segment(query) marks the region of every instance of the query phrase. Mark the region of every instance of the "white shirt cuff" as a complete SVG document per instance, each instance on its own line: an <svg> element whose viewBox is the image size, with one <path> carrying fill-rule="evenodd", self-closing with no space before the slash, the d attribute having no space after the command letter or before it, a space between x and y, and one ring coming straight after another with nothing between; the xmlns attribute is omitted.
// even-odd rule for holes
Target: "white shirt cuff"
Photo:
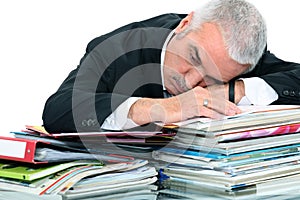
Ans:
<svg viewBox="0 0 300 200"><path fill-rule="evenodd" d="M111 115L107 117L101 127L102 129L111 130L121 130L133 128L139 126L130 119L126 117L128 117L129 110L133 103L134 103L139 99L141 99L138 97L130 97L124 102L120 105L118 107Z"/></svg>
<svg viewBox="0 0 300 200"><path fill-rule="evenodd" d="M239 105L268 105L278 99L278 95L274 89L262 79L257 77L251 77L253 78L248 78L240 79L244 81L245 91L245 95L238 104Z"/></svg>

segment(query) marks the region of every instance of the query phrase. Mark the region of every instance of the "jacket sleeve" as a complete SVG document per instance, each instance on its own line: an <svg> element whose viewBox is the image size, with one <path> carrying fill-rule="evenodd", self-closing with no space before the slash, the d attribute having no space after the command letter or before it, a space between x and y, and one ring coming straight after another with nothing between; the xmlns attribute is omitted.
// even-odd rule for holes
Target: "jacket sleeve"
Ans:
<svg viewBox="0 0 300 200"><path fill-rule="evenodd" d="M278 99L271 104L293 104L300 105L300 64L296 63L290 62L285 61L278 58L273 54L266 50L262 57L253 71L245 75L245 77L260 77L265 81L276 91L278 95Z"/></svg>
<svg viewBox="0 0 300 200"><path fill-rule="evenodd" d="M164 40L159 40L156 38L158 34L163 35L159 38L164 38L171 32L167 29L155 29L149 28L146 32L144 28L128 30L118 34L107 38L109 39L98 38L99 45L92 44L96 41L94 40L90 43L86 54L81 60L80 65L70 73L61 85L56 93L51 96L47 101L44 108L43 117L44 126L48 132L70 132L99 131L103 122L119 105L130 97L143 97L158 98L162 96L161 75L160 63L161 47Z"/></svg>
<svg viewBox="0 0 300 200"><path fill-rule="evenodd" d="M46 130L50 132L70 132L93 131L99 131L103 122L119 105L130 97L141 97L158 98L162 97L161 73L160 64L161 48L166 38L174 27L175 27L185 15L167 14L140 22L135 22L93 39L87 46L86 53L80 62L79 66L71 72L58 89L53 95L49 97L44 107L42 119Z"/></svg>
<svg viewBox="0 0 300 200"><path fill-rule="evenodd" d="M92 73L88 73L86 72L82 73L77 69L70 73L66 80L62 84L58 90L52 95L48 99L45 104L43 114L43 124L46 130L51 133L72 132L99 131L102 124L106 117L110 115L112 111L116 109L116 107L128 98L128 96L110 92L108 88L105 88L111 80L109 75L106 76L106 80L100 80L93 78ZM98 84L103 86L101 89L97 88Z"/></svg>

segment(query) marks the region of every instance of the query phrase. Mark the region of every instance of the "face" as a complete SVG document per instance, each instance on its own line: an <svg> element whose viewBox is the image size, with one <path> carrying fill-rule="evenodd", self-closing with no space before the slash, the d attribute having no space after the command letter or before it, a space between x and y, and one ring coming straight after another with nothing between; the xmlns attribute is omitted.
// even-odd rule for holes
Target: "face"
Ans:
<svg viewBox="0 0 300 200"><path fill-rule="evenodd" d="M176 95L184 92L197 86L205 87L210 85L224 83L241 74L250 66L248 65L242 65L230 58L227 51L221 34L216 25L209 23L204 24L201 30L194 31L190 31L182 37L177 36L189 26L189 20L185 21L183 20L175 30L176 35L169 42L165 56L164 69L164 83L167 90L172 94Z"/></svg>

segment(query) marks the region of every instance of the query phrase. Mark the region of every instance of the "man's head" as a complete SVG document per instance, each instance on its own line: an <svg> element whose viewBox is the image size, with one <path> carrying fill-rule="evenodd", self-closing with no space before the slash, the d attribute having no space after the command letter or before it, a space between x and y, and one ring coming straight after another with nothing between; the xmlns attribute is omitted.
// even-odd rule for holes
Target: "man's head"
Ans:
<svg viewBox="0 0 300 200"><path fill-rule="evenodd" d="M165 61L164 75L166 88L173 94L179 94L198 85L205 87L219 82L226 82L239 75L253 69L261 56L266 45L266 25L261 15L254 6L242 0L212 0L196 11L191 13L185 18L180 23L175 30L175 35L168 44Z"/></svg>

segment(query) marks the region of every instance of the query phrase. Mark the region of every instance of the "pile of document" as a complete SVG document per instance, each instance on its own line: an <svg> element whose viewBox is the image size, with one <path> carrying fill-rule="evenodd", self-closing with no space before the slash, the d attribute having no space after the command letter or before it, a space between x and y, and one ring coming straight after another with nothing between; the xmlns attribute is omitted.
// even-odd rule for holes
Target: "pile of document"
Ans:
<svg viewBox="0 0 300 200"><path fill-rule="evenodd" d="M28 129L20 132L13 132L13 136L0 136L0 199L20 199L24 200L29 199L91 199L95 198L104 200L109 199L151 199L156 199L157 195L157 187L155 184L157 180L157 173L156 168L151 165L148 160L135 158L130 156L106 152L101 145L98 148L90 149L86 143L79 139L77 133L75 135L69 134L65 138L63 134L60 136L43 135L42 131ZM88 140L94 141L94 145L98 144L105 138L102 132L96 133L101 139L95 143L95 133L89 133Z"/></svg>
<svg viewBox="0 0 300 200"><path fill-rule="evenodd" d="M242 114L217 120L200 117L181 122L170 124L163 124L157 123L156 131L141 130L88 132L78 133L49 133L40 126L26 126L24 130L13 132L11 136L0 136L0 200L15 199L29 200L34 199L80 199L84 200L93 199L105 200L114 199L159 199L164 200L173 199L285 199L300 196L300 106L274 106L260 107L242 107Z"/></svg>
<svg viewBox="0 0 300 200"><path fill-rule="evenodd" d="M158 160L166 162L160 170L160 180L162 188L160 195L174 198L193 199L198 199L202 197L216 199L280 199L291 198L291 195L299 195L300 187L300 108L296 106L270 106L267 110L258 107L250 112L246 112L242 115L220 120L204 121L194 119L184 123L178 124L178 132L174 140L168 145L161 149L153 151L153 157Z"/></svg>
<svg viewBox="0 0 300 200"><path fill-rule="evenodd" d="M172 141L176 134L175 129L163 128L158 127L158 130L153 130L151 127L150 130L142 128L141 131L139 128L123 131L115 131L105 130L97 132L62 133L49 133L41 126L31 126L27 125L25 131L21 132L14 132L15 137L20 138L26 138L40 136L45 140L48 138L47 142L49 142L54 145L61 146L65 146L71 148L72 151L77 150L88 151L89 155L85 155L88 157L92 154L101 160L111 160L129 158L152 159L151 151L158 149ZM70 157L70 153L60 152L60 156L48 157L54 154L53 149L51 153L49 150L45 150L49 156L45 157L47 160L51 159L55 160ZM117 154L122 155L118 158ZM82 155L77 154L82 158ZM72 155L73 157L77 155Z"/></svg>

